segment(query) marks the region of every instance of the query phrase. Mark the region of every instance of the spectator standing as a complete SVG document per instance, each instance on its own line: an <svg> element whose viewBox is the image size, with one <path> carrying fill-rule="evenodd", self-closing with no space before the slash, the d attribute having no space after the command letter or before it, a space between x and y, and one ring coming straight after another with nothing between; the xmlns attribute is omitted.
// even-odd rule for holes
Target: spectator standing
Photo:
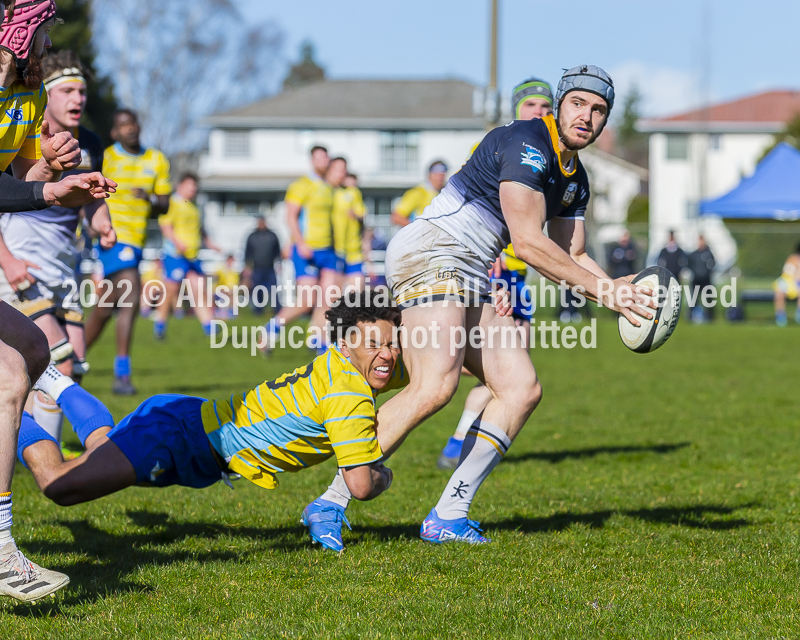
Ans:
<svg viewBox="0 0 800 640"><path fill-rule="evenodd" d="M674 231L670 231L668 243L660 252L657 262L658 265L667 269L672 273L677 280L680 280L680 274L682 270L688 266L688 258L686 254L678 244L676 240Z"/></svg>
<svg viewBox="0 0 800 640"><path fill-rule="evenodd" d="M617 243L610 248L608 260L610 276L615 279L636 273L636 262L638 259L638 250L636 246L633 242L629 231L625 230Z"/></svg>
<svg viewBox="0 0 800 640"><path fill-rule="evenodd" d="M244 280L249 281L251 304L254 314L260 315L267 304L277 313L280 309L279 300L264 296L263 289L258 290L258 297L255 292L257 287L264 287L271 294L273 290L272 287L277 285L277 279L275 269L275 262L281 259L281 249L280 242L276 234L268 228L267 223L263 218L258 218L256 229L247 237L245 248L245 269L242 275Z"/></svg>
<svg viewBox="0 0 800 640"><path fill-rule="evenodd" d="M691 291L694 301L691 313L692 320L698 323L713 319L713 306L706 308L702 303L702 293L712 286L712 275L716 264L714 255L701 234L698 239L698 248L688 256L688 265L692 274Z"/></svg>

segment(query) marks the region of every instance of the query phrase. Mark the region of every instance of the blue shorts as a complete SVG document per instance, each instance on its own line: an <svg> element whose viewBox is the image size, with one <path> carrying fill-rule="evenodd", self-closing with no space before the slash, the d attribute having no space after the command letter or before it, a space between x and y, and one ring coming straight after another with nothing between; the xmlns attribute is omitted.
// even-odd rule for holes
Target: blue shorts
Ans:
<svg viewBox="0 0 800 640"><path fill-rule="evenodd" d="M345 263L344 275L360 274L359 275L363 274L363 265L362 261L357 263Z"/></svg>
<svg viewBox="0 0 800 640"><path fill-rule="evenodd" d="M138 248L118 242L108 250L98 246L98 254L103 267L103 273L106 278L120 271L131 268L138 269L140 263L142 259L142 249Z"/></svg>
<svg viewBox="0 0 800 640"><path fill-rule="evenodd" d="M179 282L183 280L190 270L202 276L203 272L201 263L198 259L191 260L183 256L177 256L165 255L163 259L164 271L165 277L170 280L175 282Z"/></svg>
<svg viewBox="0 0 800 640"><path fill-rule="evenodd" d="M318 277L321 270L332 270L341 273L344 267L343 262L331 248L313 251L311 259L306 259L299 255L296 247L293 247L291 257L295 270L295 277Z"/></svg>
<svg viewBox="0 0 800 640"><path fill-rule="evenodd" d="M209 440L204 430L201 415L201 406L205 400L201 398L171 394L161 394L150 398L118 423L108 434L108 438L117 445L136 470L137 484L160 487L175 485L197 488L203 488L211 485L221 479L221 470L212 453Z"/></svg>
<svg viewBox="0 0 800 640"><path fill-rule="evenodd" d="M504 282L511 296L513 305L512 316L517 319L530 321L532 319L534 308L531 289L525 286L525 276L516 271L506 270L502 270L498 278L492 278L492 282Z"/></svg>

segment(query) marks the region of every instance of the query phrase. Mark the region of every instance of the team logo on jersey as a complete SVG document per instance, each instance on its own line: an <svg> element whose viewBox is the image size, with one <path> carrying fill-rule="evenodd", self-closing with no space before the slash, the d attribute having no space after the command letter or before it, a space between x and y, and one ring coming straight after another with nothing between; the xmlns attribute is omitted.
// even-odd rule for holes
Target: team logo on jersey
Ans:
<svg viewBox="0 0 800 640"><path fill-rule="evenodd" d="M546 166L546 161L544 155L539 150L524 143L523 144L525 151L521 153L521 164L526 165L531 167L534 173L545 170Z"/></svg>
<svg viewBox="0 0 800 640"><path fill-rule="evenodd" d="M13 121L22 121L24 116L23 110L20 108L13 108L5 110L6 115Z"/></svg>
<svg viewBox="0 0 800 640"><path fill-rule="evenodd" d="M577 192L578 186L578 182L571 182L568 186L566 190L562 199L562 204L565 206L570 206L573 202L575 198Z"/></svg>

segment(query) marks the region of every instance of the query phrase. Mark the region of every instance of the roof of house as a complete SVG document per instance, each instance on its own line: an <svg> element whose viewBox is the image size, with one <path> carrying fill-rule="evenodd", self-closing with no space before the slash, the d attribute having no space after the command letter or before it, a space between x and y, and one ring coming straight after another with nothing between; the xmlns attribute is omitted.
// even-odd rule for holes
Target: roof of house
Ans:
<svg viewBox="0 0 800 640"><path fill-rule="evenodd" d="M289 90L246 106L214 115L207 119L208 125L224 128L319 128L356 129L389 128L411 129L442 128L485 128L484 120L473 107L479 88L465 81L454 79L433 80L328 80Z"/></svg>
<svg viewBox="0 0 800 640"><path fill-rule="evenodd" d="M686 132L699 131L722 132L763 133L775 133L782 130L788 122L800 114L800 91L784 90L776 90L743 97L738 99L667 117L650 119L641 121L638 126L640 131L649 132Z"/></svg>

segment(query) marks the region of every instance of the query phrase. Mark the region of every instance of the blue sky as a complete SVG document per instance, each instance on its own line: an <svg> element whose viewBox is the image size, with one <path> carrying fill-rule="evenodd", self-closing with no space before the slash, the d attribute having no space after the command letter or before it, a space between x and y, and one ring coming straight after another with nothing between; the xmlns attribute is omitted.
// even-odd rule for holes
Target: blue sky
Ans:
<svg viewBox="0 0 800 640"><path fill-rule="evenodd" d="M662 115L682 110L702 102L704 68L710 70L708 88L712 100L722 100L770 88L800 88L800 67L797 50L797 26L800 22L800 1L794 0L594 0L500 0L500 85L506 91L517 81L535 74L556 83L563 68L583 63L598 64L611 73L620 95L635 81L645 95L645 115ZM255 17L276 19L287 35L286 55L296 59L300 42L307 38L315 42L318 58L332 78L405 78L455 76L484 85L488 76L488 38L489 0L404 0L397 2L374 0L234 0Z"/></svg>

